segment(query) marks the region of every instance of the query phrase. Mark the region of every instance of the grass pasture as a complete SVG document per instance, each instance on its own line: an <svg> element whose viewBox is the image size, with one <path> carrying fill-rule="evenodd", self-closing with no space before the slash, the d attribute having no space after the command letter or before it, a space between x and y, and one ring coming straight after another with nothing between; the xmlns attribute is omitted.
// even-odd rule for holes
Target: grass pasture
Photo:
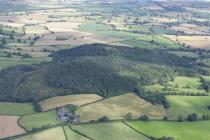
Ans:
<svg viewBox="0 0 210 140"><path fill-rule="evenodd" d="M71 104L79 106L85 104L97 101L102 99L103 98L95 94L78 94L76 95L71 95L63 96L59 96L44 100L40 102L40 104L42 108L43 111L52 110L50 109L55 109L55 108L64 106L68 104Z"/></svg>
<svg viewBox="0 0 210 140"><path fill-rule="evenodd" d="M210 97L208 96L198 96L200 97L194 96L166 96L167 99L170 105L170 107L171 108L167 109L167 115L169 118L170 119L177 119L179 115L180 116L187 117L189 114L194 113L195 113L201 118L202 115L210 115L210 110L206 107L210 105Z"/></svg>
<svg viewBox="0 0 210 140"><path fill-rule="evenodd" d="M68 126L65 126L63 127L67 137L67 140L89 140L89 139L75 132Z"/></svg>
<svg viewBox="0 0 210 140"><path fill-rule="evenodd" d="M198 57L198 54L194 53L195 52L181 51L167 51L170 53L175 54L181 57L187 57L194 58Z"/></svg>
<svg viewBox="0 0 210 140"><path fill-rule="evenodd" d="M32 58L34 57L30 58L26 58L22 59L21 57L12 56L12 58L8 58L3 56L4 57L0 57L0 70L7 67L11 66L22 65L22 64L27 65L36 64L40 64L42 62L46 62L51 61L51 58L49 57L42 57Z"/></svg>
<svg viewBox="0 0 210 140"><path fill-rule="evenodd" d="M148 140L148 138L137 132L133 130L124 124L120 122L117 122L113 123L104 123L96 124L78 125L73 125L72 128L80 132L81 133L86 135L96 140Z"/></svg>
<svg viewBox="0 0 210 140"><path fill-rule="evenodd" d="M169 29L176 31L182 31L186 34L194 34L192 35L196 34L201 35L202 34L206 35L208 33L198 30L196 30L192 28L180 26L173 26L170 28Z"/></svg>
<svg viewBox="0 0 210 140"><path fill-rule="evenodd" d="M185 43L186 45L190 45L190 47L195 48L209 48L210 44L210 36L180 36L176 37L175 35L163 35L170 39L176 42L177 41L181 43ZM196 44L195 42L196 40Z"/></svg>
<svg viewBox="0 0 210 140"><path fill-rule="evenodd" d="M145 86L145 90L148 91L152 92L152 93L156 92L160 92L168 94L168 93L172 93L185 94L203 94L207 92L205 90L201 88L201 84L202 84L199 78L195 77L188 77L182 76L178 76L173 80L175 81L169 81L166 88L165 87L158 84L153 85Z"/></svg>
<svg viewBox="0 0 210 140"><path fill-rule="evenodd" d="M170 82L171 85L179 84L178 85L183 88L187 86L188 85L189 85L194 88L199 88L201 85L200 79L195 77L191 77L177 76L174 81Z"/></svg>
<svg viewBox="0 0 210 140"><path fill-rule="evenodd" d="M36 134L29 135L14 139L15 140L66 140L65 137L62 127L58 127L50 129L35 133Z"/></svg>
<svg viewBox="0 0 210 140"><path fill-rule="evenodd" d="M0 102L0 115L14 115L14 116L18 115L22 115L31 114L35 112L33 108L32 104L28 103L16 103L4 102Z"/></svg>
<svg viewBox="0 0 210 140"><path fill-rule="evenodd" d="M38 113L30 115L26 115L20 118L19 123L19 124L27 130L30 131L34 128L40 128L44 126L50 126L60 124L60 121L57 120L57 111L55 110L53 110L51 111Z"/></svg>
<svg viewBox="0 0 210 140"><path fill-rule="evenodd" d="M131 113L133 118L137 118L141 115L147 115L151 117L152 118L162 118L165 114L165 110L160 106L155 106L148 102L131 93L128 93L126 94L106 99L99 102L94 103L84 106L80 107L77 112L80 116L82 121L98 120L99 117L105 116L109 117L111 119L123 119L126 114L130 112Z"/></svg>
<svg viewBox="0 0 210 140"><path fill-rule="evenodd" d="M78 30L81 31L94 33L96 30L96 32L99 31L111 31L114 29L109 25L103 24L89 23L85 23L87 24L83 24L79 26Z"/></svg>
<svg viewBox="0 0 210 140"><path fill-rule="evenodd" d="M151 26L143 26L133 25L131 26L127 26L123 28L127 28L126 27L128 28L125 30L132 31L136 31L146 33L151 33L151 29L150 31ZM117 25L117 27L118 27L118 26Z"/></svg>
<svg viewBox="0 0 210 140"><path fill-rule="evenodd" d="M134 47L148 48L146 49L163 48L177 48L181 46L179 45L178 45L173 41L165 37L163 37L159 35L154 36L154 37L151 35L141 35L132 33L128 34L129 33L124 33L124 36L121 35L122 38L127 39L123 41L120 42ZM123 32L122 33L123 35Z"/></svg>
<svg viewBox="0 0 210 140"><path fill-rule="evenodd" d="M65 22L49 22L47 23L41 24L39 25L47 27L49 31L54 32L70 32L77 29L80 23Z"/></svg>
<svg viewBox="0 0 210 140"><path fill-rule="evenodd" d="M25 133L25 132L22 128L18 126L17 122L18 120L18 116L6 116L0 115L0 139L3 138L4 138L17 135Z"/></svg>
<svg viewBox="0 0 210 140"><path fill-rule="evenodd" d="M177 31L175 31L168 29L165 28L160 26L156 26L152 28L151 28L154 32L156 34L177 34Z"/></svg>
<svg viewBox="0 0 210 140"><path fill-rule="evenodd" d="M193 122L194 123L188 122L169 122L155 121L145 122L139 121L135 121L133 122L127 122L129 125L140 132L149 136L158 137L158 138L163 136L172 137L176 140L205 140L209 139L210 135L209 131L210 127L210 123L209 121L205 121Z"/></svg>
<svg viewBox="0 0 210 140"><path fill-rule="evenodd" d="M25 33L28 34L45 34L49 33L49 32L46 27L36 26L25 26Z"/></svg>
<svg viewBox="0 0 210 140"><path fill-rule="evenodd" d="M22 50L8 49L4 49L0 51L3 52L7 52L12 54L15 53L20 53L22 55L27 54L31 56L31 61L33 61L32 57L33 58L45 58L49 56L50 52L39 51L27 50ZM23 57L14 57L15 60L16 58L18 62L18 58L20 59L19 62L20 60L24 61L24 58ZM22 47L24 46L19 46Z"/></svg>

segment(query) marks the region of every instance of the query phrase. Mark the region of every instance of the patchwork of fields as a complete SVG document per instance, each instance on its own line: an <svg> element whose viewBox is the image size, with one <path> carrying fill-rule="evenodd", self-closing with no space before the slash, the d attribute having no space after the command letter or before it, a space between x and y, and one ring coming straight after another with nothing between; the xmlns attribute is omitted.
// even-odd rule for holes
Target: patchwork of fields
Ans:
<svg viewBox="0 0 210 140"><path fill-rule="evenodd" d="M47 1L41 0L0 0L0 139L9 140L148 140L159 139L182 140L210 140L210 134L210 57L210 3L201 1L164 1L108 0L104 1L96 0L51 0ZM188 117L195 117L191 121Z"/></svg>
<svg viewBox="0 0 210 140"><path fill-rule="evenodd" d="M119 139L124 140L148 140L148 138L137 132L133 130L124 124L120 122L116 122L118 123L113 123L95 124L91 124L82 126L78 125L72 126L73 129L94 139L107 140L115 140Z"/></svg>
<svg viewBox="0 0 210 140"><path fill-rule="evenodd" d="M208 36L177 36L179 37L172 35L166 35L166 37L174 41L179 41L177 42L183 43L190 46L190 47L195 48L202 48L206 49L204 48L209 48L210 42L210 37ZM193 42L196 41L196 43Z"/></svg>
<svg viewBox="0 0 210 140"><path fill-rule="evenodd" d="M148 138L141 134L133 130L122 122L116 122L112 123L104 123L96 124L78 125L74 125L68 126L68 125L61 127L57 127L46 130L29 135L14 139L15 140L52 140L50 139L57 140L72 140L70 139L77 140L87 140L91 139L102 140L115 140L119 139L126 140L149 140Z"/></svg>

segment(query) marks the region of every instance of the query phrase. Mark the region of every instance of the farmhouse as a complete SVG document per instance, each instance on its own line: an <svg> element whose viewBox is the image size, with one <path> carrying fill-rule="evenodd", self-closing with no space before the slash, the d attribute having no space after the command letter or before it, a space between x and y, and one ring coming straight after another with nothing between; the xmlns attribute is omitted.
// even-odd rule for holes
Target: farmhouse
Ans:
<svg viewBox="0 0 210 140"><path fill-rule="evenodd" d="M65 108L60 108L58 111L57 115L57 119L61 121L61 122L65 122L78 123L80 122L80 116L76 115L75 115L72 113L65 110Z"/></svg>

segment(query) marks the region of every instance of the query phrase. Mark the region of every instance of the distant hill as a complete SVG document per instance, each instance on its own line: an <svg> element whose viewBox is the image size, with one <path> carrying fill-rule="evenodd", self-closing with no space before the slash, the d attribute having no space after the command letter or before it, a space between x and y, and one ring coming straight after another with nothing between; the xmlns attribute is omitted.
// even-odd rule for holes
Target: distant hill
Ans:
<svg viewBox="0 0 210 140"><path fill-rule="evenodd" d="M103 44L93 44L89 45L84 45L71 49L59 51L53 54L53 61L48 63L44 63L40 65L28 66L18 66L5 69L0 72L0 101L13 101L22 102L31 101L34 99L43 99L58 95L63 95L85 93L96 93L105 97L116 95L131 91L135 88L139 88L144 85L153 84L159 82L164 82L172 79L176 75L189 75L197 74L196 65L193 61L187 58L183 58L173 54L164 51L125 47L105 45Z"/></svg>

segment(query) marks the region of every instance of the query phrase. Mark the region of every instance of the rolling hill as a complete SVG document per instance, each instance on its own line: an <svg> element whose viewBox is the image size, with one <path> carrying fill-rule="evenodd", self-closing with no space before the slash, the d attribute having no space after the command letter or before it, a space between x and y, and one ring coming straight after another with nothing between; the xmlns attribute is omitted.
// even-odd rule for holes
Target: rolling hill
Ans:
<svg viewBox="0 0 210 140"><path fill-rule="evenodd" d="M139 88L143 85L153 84L159 82L164 82L172 79L176 75L193 75L198 74L198 70L196 68L196 64L192 59L180 57L174 54L171 54L165 51L161 51L157 49L152 50L136 48L113 46L101 44L91 44L89 45L85 45L70 49L58 51L52 55L53 59L53 62L44 63L39 65L10 67L2 70L0 73L0 101L11 101L24 102L36 99L40 100L55 96L84 93L96 93L104 97L109 97L132 91L136 88Z"/></svg>

